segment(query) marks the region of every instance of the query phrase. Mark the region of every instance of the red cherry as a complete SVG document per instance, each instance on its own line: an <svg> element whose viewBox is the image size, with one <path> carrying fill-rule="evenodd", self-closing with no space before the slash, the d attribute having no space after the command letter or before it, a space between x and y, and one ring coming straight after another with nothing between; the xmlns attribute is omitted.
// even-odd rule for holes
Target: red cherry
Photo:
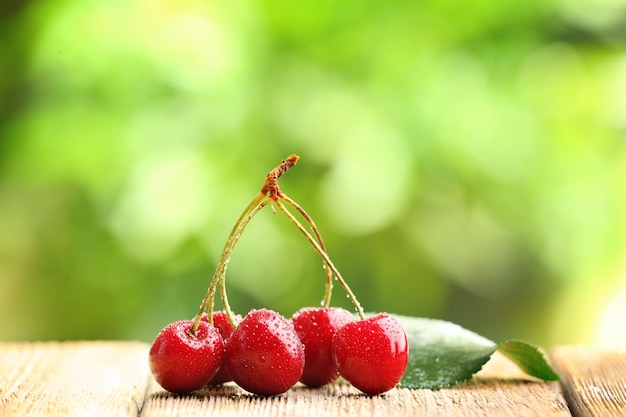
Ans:
<svg viewBox="0 0 626 417"><path fill-rule="evenodd" d="M225 344L235 330L230 321L226 312L224 311L218 311L213 314L213 324L219 331ZM214 377L209 381L208 385L219 385L232 380L232 375L225 366L222 366ZM241 315L237 314L234 318L236 323L239 324L242 320ZM208 317L205 313L201 320L208 322Z"/></svg>
<svg viewBox="0 0 626 417"><path fill-rule="evenodd" d="M292 318L292 322L297 333L305 348L305 361L304 370L300 381L310 387L319 387L332 382L340 375L332 355L332 341L337 330L347 323L354 321L352 315L343 308L319 308L305 307L296 312Z"/></svg>
<svg viewBox="0 0 626 417"><path fill-rule="evenodd" d="M401 379L407 367L409 347L406 334L399 322L387 313L381 313L369 318L348 323L337 331L332 344L333 353L340 375L358 389L367 394L376 395L394 388Z"/></svg>
<svg viewBox="0 0 626 417"><path fill-rule="evenodd" d="M244 389L252 393L269 396L280 394L287 391L298 381L302 374L304 365L304 347L298 337L291 323L278 313L270 310L251 310L235 330L226 344L224 362L227 368L231 372L234 382Z"/></svg>
<svg viewBox="0 0 626 417"><path fill-rule="evenodd" d="M222 338L218 330L207 323L200 321L198 328L195 333L191 332L193 320L183 320L171 323L162 329L153 342L149 354L149 365L154 377L161 387L170 392L179 393L191 392L201 388L216 374L221 365L224 352L224 346Z"/></svg>

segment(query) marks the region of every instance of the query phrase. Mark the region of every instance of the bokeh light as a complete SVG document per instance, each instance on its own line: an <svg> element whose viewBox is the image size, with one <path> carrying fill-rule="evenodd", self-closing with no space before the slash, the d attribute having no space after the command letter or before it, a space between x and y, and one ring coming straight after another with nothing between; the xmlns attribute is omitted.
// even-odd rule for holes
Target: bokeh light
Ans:
<svg viewBox="0 0 626 417"><path fill-rule="evenodd" d="M539 344L590 343L618 345L626 343L618 328L625 314L626 258L626 44L623 3L617 0L473 1L457 4L430 1L393 3L260 1L30 0L0 7L0 340L127 339L149 341L167 322L195 315L233 222L262 185L265 173L292 152L301 155L300 164L281 179L281 189L311 213L323 234L331 256L367 310L448 319L497 341L520 337ZM228 266L229 301L239 314L258 307L273 308L288 316L304 305L319 305L325 284L321 260L288 220L266 207L246 231ZM338 287L332 304L352 308Z"/></svg>

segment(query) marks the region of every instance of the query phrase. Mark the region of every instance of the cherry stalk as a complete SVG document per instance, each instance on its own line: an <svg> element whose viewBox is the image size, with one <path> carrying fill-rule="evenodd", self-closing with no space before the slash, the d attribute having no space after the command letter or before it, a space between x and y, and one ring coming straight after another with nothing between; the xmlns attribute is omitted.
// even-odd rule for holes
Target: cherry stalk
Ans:
<svg viewBox="0 0 626 417"><path fill-rule="evenodd" d="M281 193L281 199L296 209L309 224L322 251L326 252L325 244L313 220L303 208L293 200L283 193ZM332 294L333 282L332 278L333 276L333 272L331 268L326 267L326 263L323 264L326 272L326 286L323 300L321 304L324 307L329 307ZM295 224L297 228L299 224Z"/></svg>
<svg viewBox="0 0 626 417"><path fill-rule="evenodd" d="M331 261L327 253L313 237L304 227L286 208L280 201L274 201L278 207L288 218L302 233L313 246L317 253L321 256L327 267L335 276L346 292L352 303L353 304L360 319L365 319L365 314L358 300L338 270ZM325 296L325 298L330 299L330 296Z"/></svg>
<svg viewBox="0 0 626 417"><path fill-rule="evenodd" d="M278 185L278 180L285 172L296 164L299 158L297 155L292 155L284 160L267 174L262 188L242 212L231 230L221 254L215 271L206 294L194 319L191 333L196 332L205 310L209 323L213 325L213 309L217 286L220 285L220 294L224 309L232 325L236 326L234 315L228 301L225 285L225 274L232 253L247 225L256 214L269 203L276 202L281 198L300 212L310 226L321 248L325 251L325 247L320 233L312 219L297 203L283 194ZM327 306L330 302L330 295L332 287L332 270L326 269L326 289L323 304Z"/></svg>
<svg viewBox="0 0 626 417"><path fill-rule="evenodd" d="M264 194L258 193L238 218L226 241L213 276L206 294L201 303L199 310L194 319L191 331L194 334L197 330L204 312L208 310L208 320L209 324L213 325L213 314L214 300L217 286L219 282L224 281L225 274L230 257L245 228L254 215L267 204L271 200ZM222 301L230 322L235 325L235 319L224 291L222 291Z"/></svg>
<svg viewBox="0 0 626 417"><path fill-rule="evenodd" d="M329 308L333 285L333 273L346 292L361 319L365 317L362 307L348 285L330 259L320 233L315 223L309 214L297 203L281 191L277 181L283 174L297 163L299 156L293 154L284 160L267 174L262 188L247 206L238 218L227 239L205 297L202 301L198 312L194 319L191 331L193 334L197 330L203 314L207 312L209 324L213 324L213 310L217 286L220 285L220 294L224 309L233 327L237 325L234 315L228 301L225 284L225 274L232 253L246 227L253 217L269 203L275 204L284 215L299 229L324 261L326 273L326 285L322 305ZM295 209L309 225L314 235L311 235L306 229L287 209L282 203L281 200Z"/></svg>
<svg viewBox="0 0 626 417"><path fill-rule="evenodd" d="M332 275L334 274L346 292L361 319L365 318L364 312L358 300L348 285L330 259L327 253L320 233L310 215L298 204L281 191L277 180L287 169L295 164L299 157L292 155L274 170L267 174L266 183L260 192L268 192L269 196L280 210L303 234L322 258L326 266L326 285L325 294L322 303L323 307L329 307L332 293ZM296 209L310 225L317 239L317 241L304 227L285 207L280 200L283 200ZM280 166L295 157L293 164L284 169Z"/></svg>

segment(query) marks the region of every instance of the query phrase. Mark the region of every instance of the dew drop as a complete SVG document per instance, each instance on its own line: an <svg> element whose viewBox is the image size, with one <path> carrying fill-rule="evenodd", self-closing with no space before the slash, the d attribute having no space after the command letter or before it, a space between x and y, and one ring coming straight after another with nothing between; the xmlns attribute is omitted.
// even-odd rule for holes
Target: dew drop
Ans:
<svg viewBox="0 0 626 417"><path fill-rule="evenodd" d="M259 360L261 362L265 362L266 360L266 359L265 355L260 355Z"/></svg>

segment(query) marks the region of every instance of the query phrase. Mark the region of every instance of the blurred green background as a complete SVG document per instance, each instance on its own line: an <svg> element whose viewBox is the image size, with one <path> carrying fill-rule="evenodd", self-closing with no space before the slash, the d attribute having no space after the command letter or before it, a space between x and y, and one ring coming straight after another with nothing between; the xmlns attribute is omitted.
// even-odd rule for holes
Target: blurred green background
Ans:
<svg viewBox="0 0 626 417"><path fill-rule="evenodd" d="M324 236L332 258L367 310L449 319L496 341L518 337L546 346L562 343L625 344L623 321L626 310L626 8L620 0L505 0L364 2L360 1L58 0L7 1L0 6L0 340L127 339L150 341L167 322L195 315L228 234L240 212L261 187L265 174L291 152L301 155L300 163L281 179L282 190L312 214ZM321 261L289 221L267 208L250 224L232 258L227 281L232 307L243 315L251 308L270 307L288 316L304 305L319 305L325 284ZM351 308L338 286L332 304Z"/></svg>

